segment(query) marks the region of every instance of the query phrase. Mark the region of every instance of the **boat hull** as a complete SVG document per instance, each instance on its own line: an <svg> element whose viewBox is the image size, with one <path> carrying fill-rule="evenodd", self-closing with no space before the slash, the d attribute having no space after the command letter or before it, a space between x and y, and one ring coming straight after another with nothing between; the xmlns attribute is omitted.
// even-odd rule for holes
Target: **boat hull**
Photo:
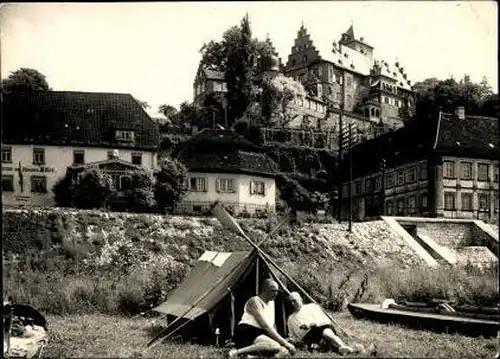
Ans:
<svg viewBox="0 0 500 359"><path fill-rule="evenodd" d="M469 318L443 314L425 313L388 308L388 309L381 308L380 304L356 303L351 303L347 306L349 311L355 318L372 320L385 323L395 323L418 329L426 329L441 332L453 333L456 332L471 336L482 336L489 337L496 336L500 328L500 324L498 321Z"/></svg>

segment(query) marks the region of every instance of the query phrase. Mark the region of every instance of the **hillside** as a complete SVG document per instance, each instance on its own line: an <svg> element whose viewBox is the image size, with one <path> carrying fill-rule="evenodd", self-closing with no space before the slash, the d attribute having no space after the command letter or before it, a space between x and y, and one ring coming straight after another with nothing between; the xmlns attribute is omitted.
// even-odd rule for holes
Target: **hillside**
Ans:
<svg viewBox="0 0 500 359"><path fill-rule="evenodd" d="M49 210L4 210L3 225L4 294L12 296L17 303L29 303L46 313L63 314L77 313L134 314L147 309L165 299L168 294L182 279L191 266L205 250L230 251L252 249L249 244L224 228L214 217L179 217L155 215L53 209ZM496 271L491 275L460 273L444 268L438 272L429 270L402 238L392 232L383 220L353 224L353 233L347 233L347 224L302 224L292 227L286 225L260 247L265 251L302 286L329 309L338 310L345 306L346 301L354 298L377 302L386 297L422 299L445 296L453 299L469 301L472 297L487 303L498 299ZM238 221L249 236L259 243L276 225L278 219L242 219ZM458 290L465 275L471 283L468 291ZM369 280L362 284L365 274Z"/></svg>
<svg viewBox="0 0 500 359"><path fill-rule="evenodd" d="M182 217L90 211L46 210L8 210L3 213L3 230L4 256L8 259L24 253L37 253L41 256L65 255L66 260L74 259L90 267L99 267L111 264L123 266L144 263L161 257L165 262L170 261L189 265L206 250L218 250L229 251L251 249L250 245L222 227L214 217ZM324 262L354 268L377 265L394 265L404 267L420 265L421 261L400 237L394 234L383 221L354 223L352 235L348 233L346 224L306 224L291 228L287 226L282 229L271 239L265 241L262 248L278 262L288 261L320 264ZM251 237L261 240L277 224L276 220L242 219L238 221Z"/></svg>

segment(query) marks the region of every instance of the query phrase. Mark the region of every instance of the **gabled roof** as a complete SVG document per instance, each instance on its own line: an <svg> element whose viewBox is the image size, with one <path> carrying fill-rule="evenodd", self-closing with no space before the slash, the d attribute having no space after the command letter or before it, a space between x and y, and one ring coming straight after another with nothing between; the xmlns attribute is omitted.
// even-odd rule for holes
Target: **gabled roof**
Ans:
<svg viewBox="0 0 500 359"><path fill-rule="evenodd" d="M331 62L337 66L365 76L368 76L373 65L373 63L369 57L363 54L344 45L340 45L335 51L324 51L320 50L321 57L325 60Z"/></svg>
<svg viewBox="0 0 500 359"><path fill-rule="evenodd" d="M478 116L467 116L461 120L457 119L454 115L443 114L438 125L436 140L434 144L434 148L437 152L445 154L448 153L456 155L465 155L473 157L486 158L497 157L498 153L499 139L499 128L498 119L494 118Z"/></svg>
<svg viewBox="0 0 500 359"><path fill-rule="evenodd" d="M274 176L277 171L277 166L269 157L261 147L255 145L235 132L226 130L219 130L205 129L196 135L185 141L179 144L174 156L178 157L186 166L191 171L233 173L248 173L266 176Z"/></svg>
<svg viewBox="0 0 500 359"><path fill-rule="evenodd" d="M422 125L410 124L395 131L387 133L374 139L363 142L353 147L353 178L378 172L382 159L385 159L387 168L393 167L421 159L427 159L434 155L446 155L462 157L493 159L498 158L498 140L499 130L498 119L478 116L467 116L462 121L453 115L444 114L440 118ZM347 171L343 171L342 177L347 179ZM344 169L346 169L347 157L344 158Z"/></svg>
<svg viewBox="0 0 500 359"><path fill-rule="evenodd" d="M390 78L394 80L398 86L409 91L412 91L411 86L408 82L408 79L404 77L403 72L403 68L399 67L399 65L395 64L392 65L385 61L378 61L374 61L374 65L378 65L380 68L380 75Z"/></svg>
<svg viewBox="0 0 500 359"><path fill-rule="evenodd" d="M77 92L65 91L34 91L30 92L15 92L4 94L2 108L2 139L3 143L19 144L59 145L74 146L94 146L114 148L131 148L149 150L157 150L159 143L159 132L158 127L130 94ZM115 140L115 130L123 130L134 131L135 140L131 142L124 142Z"/></svg>

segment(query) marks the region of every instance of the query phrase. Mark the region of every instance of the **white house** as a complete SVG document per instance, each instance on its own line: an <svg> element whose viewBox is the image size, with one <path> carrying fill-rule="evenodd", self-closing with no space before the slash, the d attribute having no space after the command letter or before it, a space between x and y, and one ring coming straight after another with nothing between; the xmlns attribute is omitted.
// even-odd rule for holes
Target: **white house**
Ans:
<svg viewBox="0 0 500 359"><path fill-rule="evenodd" d="M33 91L33 92L5 94L3 98L2 141L2 202L4 206L54 206L52 189L55 183L66 174L68 168L91 167L98 167L107 171L113 176L116 187L120 189L123 177L131 170L141 168L151 171L156 167L159 138L158 127L130 94L49 91Z"/></svg>
<svg viewBox="0 0 500 359"><path fill-rule="evenodd" d="M263 150L232 131L206 129L178 145L178 149L174 154L188 169L187 187L188 191L180 205L182 211L195 213L208 210L213 203L218 200L234 214L245 212L250 213L256 213L266 211L275 211L275 202L276 190L275 177L277 170L276 166Z"/></svg>

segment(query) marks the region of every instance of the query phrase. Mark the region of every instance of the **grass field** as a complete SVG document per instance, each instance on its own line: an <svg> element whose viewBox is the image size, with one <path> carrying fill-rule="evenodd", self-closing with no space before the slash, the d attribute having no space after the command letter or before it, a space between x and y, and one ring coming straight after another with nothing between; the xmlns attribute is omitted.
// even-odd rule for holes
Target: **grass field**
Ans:
<svg viewBox="0 0 500 359"><path fill-rule="evenodd" d="M203 347L198 345L166 343L158 345L145 353L141 354L150 338L151 319L100 315L47 316L51 333L51 342L44 353L43 357L50 358L90 357L149 358L204 358L223 357L227 350L214 347ZM365 344L373 343L376 347L375 357L466 358L493 358L497 349L497 340L493 338L475 338L454 334L441 334L404 328L399 326L387 325L366 321L353 319L348 312L334 314L339 324L350 334L358 338ZM320 353L298 352L295 357L331 357L336 355L331 353Z"/></svg>

